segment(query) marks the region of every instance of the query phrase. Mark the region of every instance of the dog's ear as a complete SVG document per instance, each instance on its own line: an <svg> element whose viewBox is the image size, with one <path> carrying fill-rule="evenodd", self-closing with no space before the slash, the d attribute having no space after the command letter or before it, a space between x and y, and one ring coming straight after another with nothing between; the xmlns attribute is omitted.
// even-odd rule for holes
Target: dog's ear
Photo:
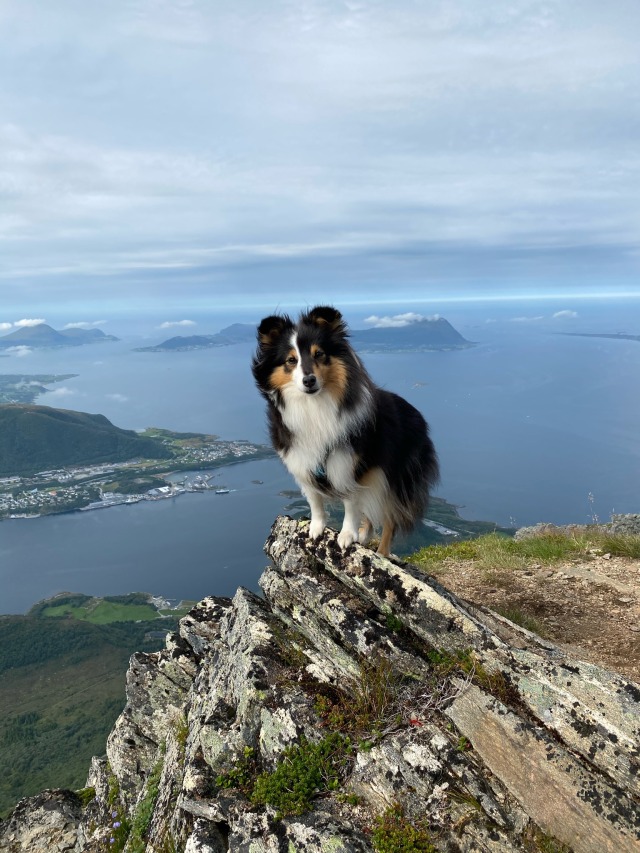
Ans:
<svg viewBox="0 0 640 853"><path fill-rule="evenodd" d="M288 316L275 315L264 318L261 322L258 328L257 335L259 343L263 346L267 347L276 343L285 330L293 328L293 324Z"/></svg>
<svg viewBox="0 0 640 853"><path fill-rule="evenodd" d="M310 322L322 328L329 328L332 332L339 331L344 333L346 329L341 313L331 306L317 306L311 310L307 316Z"/></svg>

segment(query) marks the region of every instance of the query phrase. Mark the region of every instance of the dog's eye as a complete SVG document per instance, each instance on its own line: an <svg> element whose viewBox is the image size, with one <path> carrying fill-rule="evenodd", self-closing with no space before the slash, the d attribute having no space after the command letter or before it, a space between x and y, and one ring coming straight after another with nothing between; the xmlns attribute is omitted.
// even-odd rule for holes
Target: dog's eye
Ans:
<svg viewBox="0 0 640 853"><path fill-rule="evenodd" d="M289 356L286 361L286 363L294 367L297 363L297 358L293 356Z"/></svg>
<svg viewBox="0 0 640 853"><path fill-rule="evenodd" d="M318 349L317 349L314 354L314 357L317 359L323 358L325 354L324 353L322 350Z"/></svg>

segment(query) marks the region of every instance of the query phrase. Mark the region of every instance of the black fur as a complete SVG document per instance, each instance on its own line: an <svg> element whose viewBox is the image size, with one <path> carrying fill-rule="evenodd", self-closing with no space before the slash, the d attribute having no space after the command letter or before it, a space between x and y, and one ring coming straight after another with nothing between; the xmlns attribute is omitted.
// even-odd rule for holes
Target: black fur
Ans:
<svg viewBox="0 0 640 853"><path fill-rule="evenodd" d="M348 332L340 313L332 307L320 306L300 316L296 324L287 315L266 317L258 327L258 346L251 366L258 389L266 399L271 441L309 498L315 492L347 501L358 494L358 487L347 493L338 488L324 467L334 451L351 453L353 461L353 478L358 484L371 470L381 469L388 484L388 517L377 522L408 530L425 514L430 489L439 478L438 461L425 419L412 405L398 395L376 387L348 342ZM287 406L298 406L305 395L303 390L293 392L293 397L269 383L278 368L288 379L292 373L286 363L292 352L292 339L295 334L302 374L314 371L322 375L322 365L329 369L337 359L346 373L346 381L334 419L345 425L338 430L334 423L326 424L327 442L323 449L317 450L318 440L314 438L314 458L308 459L308 471L301 471L299 457L296 471L289 465L288 456L304 445L304 436L295 434L290 425L298 423L287 411ZM312 346L321 348L321 358L312 356ZM313 431L324 428L311 420ZM314 404L311 400L304 400L302 404L308 408ZM318 407L319 414L328 411Z"/></svg>

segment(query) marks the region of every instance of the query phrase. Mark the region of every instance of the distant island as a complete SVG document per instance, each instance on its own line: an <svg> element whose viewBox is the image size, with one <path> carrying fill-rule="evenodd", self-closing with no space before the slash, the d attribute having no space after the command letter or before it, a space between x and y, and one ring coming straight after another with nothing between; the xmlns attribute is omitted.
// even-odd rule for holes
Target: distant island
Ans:
<svg viewBox="0 0 640 853"><path fill-rule="evenodd" d="M400 327L390 327L351 331L350 339L354 347L361 352L410 352L463 349L475 346L473 342L467 341L445 318L421 319ZM136 348L137 352L176 352L227 346L240 343L254 343L256 338L256 326L252 324L244 324L236 323L212 335L175 336L155 346Z"/></svg>
<svg viewBox="0 0 640 853"><path fill-rule="evenodd" d="M0 349L9 349L15 347L45 348L79 346L87 344L115 341L120 340L112 335L107 335L99 329L89 329L75 328L60 330L56 330L44 323L18 329L6 335L0 337Z"/></svg>
<svg viewBox="0 0 640 853"><path fill-rule="evenodd" d="M256 337L256 329L255 325L235 323L215 334L209 335L175 336L155 346L134 348L138 352L159 352L182 351L197 349L204 349L227 346L240 343L254 342Z"/></svg>
<svg viewBox="0 0 640 853"><path fill-rule="evenodd" d="M30 518L79 510L99 509L146 500L157 500L175 497L190 492L213 490L225 495L229 490L211 485L212 476L198 475L193 481L178 483L167 480L168 475L184 471L203 471L238 462L268 458L274 455L272 448L242 440L225 441L216 436L197 433L179 433L157 428L138 433L116 427L103 416L32 405L0 405L0 518Z"/></svg>
<svg viewBox="0 0 640 853"><path fill-rule="evenodd" d="M634 335L618 333L577 333L563 332L562 334L566 336L573 336L599 338L640 341L640 335Z"/></svg>
<svg viewBox="0 0 640 853"><path fill-rule="evenodd" d="M353 346L361 352L375 353L380 352L418 352L423 351L464 349L475 346L474 342L467 341L445 318L440 317L432 319L424 319L399 327L379 327L363 330L352 330L350 337Z"/></svg>
<svg viewBox="0 0 640 853"><path fill-rule="evenodd" d="M0 404L15 403L32 403L42 394L49 392L47 385L76 378L79 374L64 374L60 375L48 374L0 374Z"/></svg>

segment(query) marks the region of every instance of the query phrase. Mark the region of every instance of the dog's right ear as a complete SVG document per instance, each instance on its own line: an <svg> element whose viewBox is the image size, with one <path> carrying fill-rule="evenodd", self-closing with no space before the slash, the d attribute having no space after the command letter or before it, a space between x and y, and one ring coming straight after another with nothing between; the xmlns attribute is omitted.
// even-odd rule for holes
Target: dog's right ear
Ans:
<svg viewBox="0 0 640 853"><path fill-rule="evenodd" d="M293 323L287 315L281 316L275 315L264 318L259 325L257 333L258 340L261 346L266 347L271 346L276 343L283 333L288 329L293 329Z"/></svg>

